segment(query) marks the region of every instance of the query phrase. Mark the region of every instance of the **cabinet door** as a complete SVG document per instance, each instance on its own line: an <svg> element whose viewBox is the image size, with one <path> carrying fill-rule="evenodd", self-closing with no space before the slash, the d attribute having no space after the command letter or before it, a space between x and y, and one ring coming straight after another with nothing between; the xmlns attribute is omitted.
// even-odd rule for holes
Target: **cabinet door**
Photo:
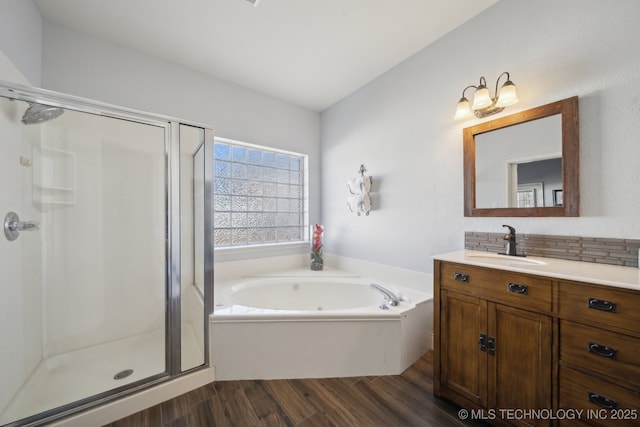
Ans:
<svg viewBox="0 0 640 427"><path fill-rule="evenodd" d="M486 376L487 372L487 353L479 349L479 334L486 334L487 328L487 302L481 299L443 290L441 294L441 390L443 395L455 401L456 396L446 391L455 393L480 406L486 406L487 402ZM462 406L464 402L457 401Z"/></svg>
<svg viewBox="0 0 640 427"><path fill-rule="evenodd" d="M494 340L494 349L490 349L488 359L488 379L489 407L500 409L548 409L552 408L551 389L552 359L551 355L552 347L552 322L549 316L497 304L489 303L488 310L489 334ZM520 425L549 425L549 421L530 419L509 420L509 422Z"/></svg>

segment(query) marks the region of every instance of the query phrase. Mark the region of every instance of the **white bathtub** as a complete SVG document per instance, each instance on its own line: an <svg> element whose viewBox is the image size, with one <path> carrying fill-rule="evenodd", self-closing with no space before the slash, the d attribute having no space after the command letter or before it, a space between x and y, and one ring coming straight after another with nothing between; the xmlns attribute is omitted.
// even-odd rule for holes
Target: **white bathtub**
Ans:
<svg viewBox="0 0 640 427"><path fill-rule="evenodd" d="M401 301L398 306L384 310L379 307L383 299L382 294L368 287L372 280L346 274L334 275L321 273L313 276L295 276L289 275L246 278L223 288L216 284L216 309L210 318L211 326L212 363L215 367L216 380L308 378L400 374L431 347L432 328L432 299L430 295L414 290L377 282L399 294Z"/></svg>

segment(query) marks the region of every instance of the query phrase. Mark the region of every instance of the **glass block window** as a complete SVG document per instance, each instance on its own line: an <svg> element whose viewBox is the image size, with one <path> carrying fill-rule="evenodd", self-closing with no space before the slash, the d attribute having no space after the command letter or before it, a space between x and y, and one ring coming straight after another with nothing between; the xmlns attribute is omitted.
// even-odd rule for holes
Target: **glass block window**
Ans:
<svg viewBox="0 0 640 427"><path fill-rule="evenodd" d="M300 241L304 241L305 187L304 176L305 156L300 154L271 150L267 148L216 138L214 144L214 247L230 247Z"/></svg>

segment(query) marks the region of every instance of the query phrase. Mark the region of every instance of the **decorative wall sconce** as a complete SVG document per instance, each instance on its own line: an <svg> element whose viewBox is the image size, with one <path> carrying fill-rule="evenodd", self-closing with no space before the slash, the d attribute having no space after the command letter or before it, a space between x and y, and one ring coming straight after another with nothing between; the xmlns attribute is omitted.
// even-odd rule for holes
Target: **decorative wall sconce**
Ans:
<svg viewBox="0 0 640 427"><path fill-rule="evenodd" d="M369 192L371 191L372 181L372 176L363 176L367 169L361 164L359 171L360 177L352 179L347 182L347 188L350 194L347 200L347 205L350 211L355 213L359 216L363 213L368 216L371 209L371 202L369 196Z"/></svg>
<svg viewBox="0 0 640 427"><path fill-rule="evenodd" d="M512 105L518 102L515 85L510 79L509 72L503 72L498 78L496 82L495 97L491 97L484 77L480 77L480 81L478 86L471 85L466 87L463 91L456 110L455 119L460 119L468 117L473 113L479 118L486 117L503 111L505 106ZM474 88L473 104L470 105L469 100L465 97L465 93L469 88ZM506 81L498 91L499 82L501 77L506 75Z"/></svg>

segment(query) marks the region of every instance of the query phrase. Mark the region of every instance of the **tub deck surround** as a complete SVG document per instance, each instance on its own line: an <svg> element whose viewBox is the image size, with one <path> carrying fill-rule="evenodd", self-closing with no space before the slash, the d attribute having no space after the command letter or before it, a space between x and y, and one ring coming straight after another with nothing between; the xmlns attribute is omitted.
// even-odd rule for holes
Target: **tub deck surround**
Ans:
<svg viewBox="0 0 640 427"><path fill-rule="evenodd" d="M640 269L633 267L628 267L542 257L516 257L502 256L498 257L486 256L492 254L482 251L463 250L434 256L433 259L443 261L465 264L536 275L541 275L553 278L610 286L635 290L640 290Z"/></svg>
<svg viewBox="0 0 640 427"><path fill-rule="evenodd" d="M343 377L396 374L401 373L430 348L432 328L431 295L335 269L312 271L305 269L294 269L281 272L247 276L216 285L216 307L211 316L212 365L216 368L216 380ZM371 282L376 282L400 295L401 303L384 311L379 308L384 296L369 287Z"/></svg>

